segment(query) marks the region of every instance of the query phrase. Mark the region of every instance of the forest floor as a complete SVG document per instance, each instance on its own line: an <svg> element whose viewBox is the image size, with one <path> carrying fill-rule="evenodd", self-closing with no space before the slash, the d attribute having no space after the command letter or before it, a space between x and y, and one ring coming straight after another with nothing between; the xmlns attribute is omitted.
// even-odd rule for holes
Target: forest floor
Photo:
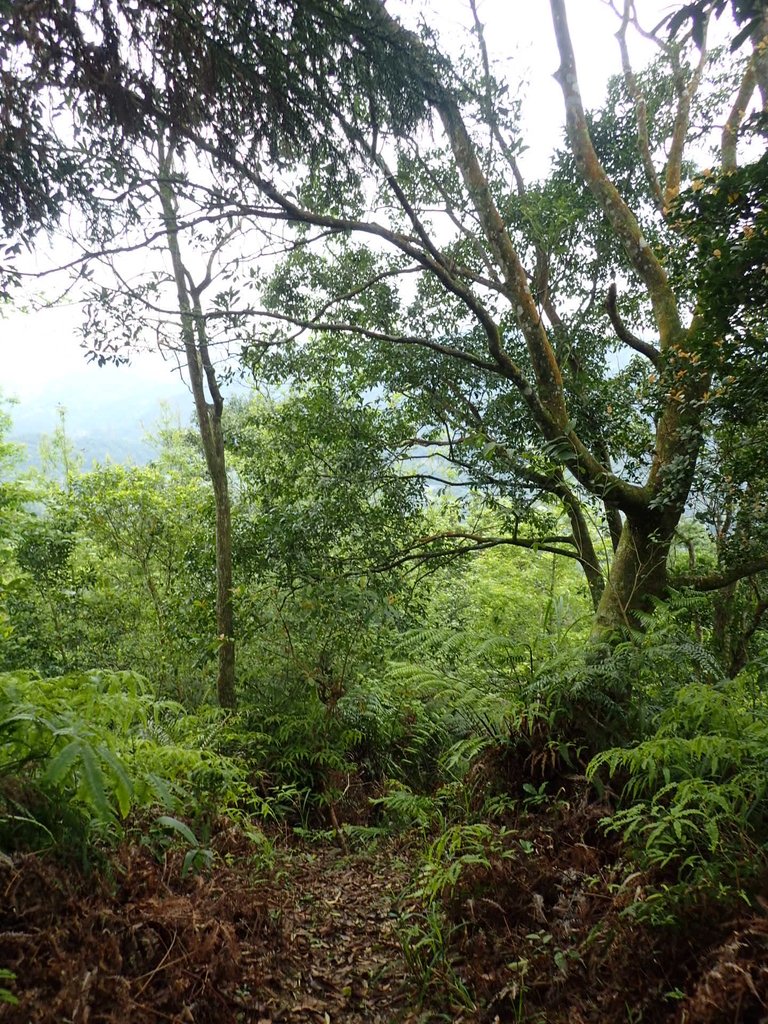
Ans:
<svg viewBox="0 0 768 1024"><path fill-rule="evenodd" d="M768 915L745 911L714 914L700 905L673 928L639 923L625 912L651 882L635 872L629 880L619 847L596 828L599 809L582 806L518 822L516 855L468 866L446 900L431 910L414 892L424 845L396 838L351 854L330 843L284 843L267 878L255 878L253 849L232 829L224 827L212 841L219 855L212 871L181 877L182 853L168 853L160 860L141 845L124 845L106 870L83 874L40 855L0 856L0 966L13 970L19 1006L0 1004L0 1021L24 1024L409 1024L531 1021L540 1024L612 1024L646 1021L650 1024L759 1024L768 1020Z"/></svg>

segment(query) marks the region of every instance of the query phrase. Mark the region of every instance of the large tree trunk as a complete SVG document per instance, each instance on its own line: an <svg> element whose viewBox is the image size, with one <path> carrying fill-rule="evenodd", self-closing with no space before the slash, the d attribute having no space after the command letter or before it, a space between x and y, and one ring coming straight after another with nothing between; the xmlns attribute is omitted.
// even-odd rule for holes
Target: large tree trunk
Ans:
<svg viewBox="0 0 768 1024"><path fill-rule="evenodd" d="M679 515L668 514L662 517L650 514L626 517L604 591L597 609L592 635L593 642L602 643L627 627L635 628L639 626L637 612L650 610L653 597L663 597L667 588L667 559Z"/></svg>

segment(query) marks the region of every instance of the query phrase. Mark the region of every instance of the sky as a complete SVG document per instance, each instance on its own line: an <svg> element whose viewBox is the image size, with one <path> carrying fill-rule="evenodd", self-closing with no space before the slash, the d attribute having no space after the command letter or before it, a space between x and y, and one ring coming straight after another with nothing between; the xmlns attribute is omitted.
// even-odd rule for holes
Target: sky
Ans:
<svg viewBox="0 0 768 1024"><path fill-rule="evenodd" d="M157 354L136 356L131 366L102 368L86 362L78 330L80 313L77 304L29 313L12 313L0 319L0 350L3 394L16 396L22 404L32 401L50 403L52 423L57 402L66 405L71 416L78 417L71 396L80 404L92 394L102 402L145 392L149 386L162 388L167 381L167 395L178 408L192 410L191 399L186 407L178 373ZM562 116L562 96L552 76L558 64L547 0L479 0L478 5L491 56L508 60L511 81L527 80L523 118L529 149L520 162L530 177L543 172L547 156L560 139ZM600 104L608 75L618 71L620 55L613 35L619 23L604 0L570 0L569 15L583 98L587 107ZM423 16L449 39L458 33L460 24L472 24L467 0L411 0L405 4L406 17ZM642 24L651 27L678 5L664 0L636 0ZM652 45L641 41L633 44L633 59L639 68L653 55Z"/></svg>

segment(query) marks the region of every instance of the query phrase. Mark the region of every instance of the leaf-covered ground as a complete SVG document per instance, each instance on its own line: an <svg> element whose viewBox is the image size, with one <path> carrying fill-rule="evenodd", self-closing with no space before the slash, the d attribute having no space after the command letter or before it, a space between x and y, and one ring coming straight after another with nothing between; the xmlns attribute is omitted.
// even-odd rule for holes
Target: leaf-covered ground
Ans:
<svg viewBox="0 0 768 1024"><path fill-rule="evenodd" d="M426 1024L431 1021L602 1024L637 1021L665 1024L757 1024L768 1019L768 915L711 915L701 906L681 930L638 925L623 912L649 882L638 874L628 881L619 850L596 827L598 810L584 806L519 822L519 854L466 868L448 899L432 914L413 892L421 861L418 845L394 841L351 855L332 845L286 846L268 880L256 881L245 843L225 829L214 840L221 856L212 874L181 878L181 853L159 862L141 846L123 847L110 872L86 875L34 855L5 858L0 862L0 965L15 971L18 1006L0 1004L0 1021L18 1024L121 1024L125 1022L246 1024Z"/></svg>

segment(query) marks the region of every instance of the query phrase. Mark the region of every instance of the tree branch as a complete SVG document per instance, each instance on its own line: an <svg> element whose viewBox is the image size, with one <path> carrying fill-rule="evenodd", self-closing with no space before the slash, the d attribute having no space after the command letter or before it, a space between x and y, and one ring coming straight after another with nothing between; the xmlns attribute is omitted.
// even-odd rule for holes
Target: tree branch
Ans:
<svg viewBox="0 0 768 1024"><path fill-rule="evenodd" d="M646 177L652 196L659 211L664 211L664 197L653 162L650 147L647 107L645 97L640 87L631 65L626 36L632 13L633 0L625 0L620 30L615 34L619 44L626 88L634 104L638 138L638 146Z"/></svg>
<svg viewBox="0 0 768 1024"><path fill-rule="evenodd" d="M644 355L658 368L660 361L660 352L652 345L638 338L626 327L621 318L617 306L617 287L614 281L610 286L606 297L605 308L617 336L620 340L633 349Z"/></svg>
<svg viewBox="0 0 768 1024"><path fill-rule="evenodd" d="M677 46L671 46L669 50L673 68L673 75L678 95L678 107L675 117L668 158L664 178L664 210L667 211L679 194L682 174L682 167L685 147L690 121L691 104L700 84L708 53L706 45L706 26L705 24L701 46L699 60L687 84L679 59L679 50Z"/></svg>
<svg viewBox="0 0 768 1024"><path fill-rule="evenodd" d="M575 550L554 546L558 543L572 544L574 539L567 537L549 538L543 541L526 538L504 537L487 537L469 532L455 531L447 531L418 541L402 554L375 567L370 571L379 572L389 570L411 562L422 562L428 560L454 558L500 546L511 546L558 555L580 561L580 556ZM467 542L459 546L440 550L412 550L417 547L425 548L427 545L451 539Z"/></svg>
<svg viewBox="0 0 768 1024"><path fill-rule="evenodd" d="M675 579L674 585L690 587L698 591L707 592L718 590L728 586L740 580L768 570L768 555L766 555L727 569L702 576L697 576L690 574L683 574Z"/></svg>
<svg viewBox="0 0 768 1024"><path fill-rule="evenodd" d="M290 323L304 330L312 330L355 334L372 340L381 341L398 345L411 345L426 348L451 357L495 374L499 371L496 364L488 360L484 360L466 351L416 336L396 335L363 327L355 324L302 319L294 316L261 309L246 309L238 311L237 315L251 315ZM230 315L214 313L208 317Z"/></svg>
<svg viewBox="0 0 768 1024"><path fill-rule="evenodd" d="M728 173L737 171L737 153L738 131L742 123L751 98L757 83L754 57L748 64L743 75L738 92L723 128L721 138L721 165L723 172Z"/></svg>
<svg viewBox="0 0 768 1024"><path fill-rule="evenodd" d="M561 86L566 110L566 123L570 147L579 170L612 226L632 265L648 290L659 331L662 350L678 341L683 332L678 305L664 269L644 237L636 218L621 196L597 157L589 132L580 93L574 53L566 16L564 0L550 0L554 26L561 62L556 78Z"/></svg>

